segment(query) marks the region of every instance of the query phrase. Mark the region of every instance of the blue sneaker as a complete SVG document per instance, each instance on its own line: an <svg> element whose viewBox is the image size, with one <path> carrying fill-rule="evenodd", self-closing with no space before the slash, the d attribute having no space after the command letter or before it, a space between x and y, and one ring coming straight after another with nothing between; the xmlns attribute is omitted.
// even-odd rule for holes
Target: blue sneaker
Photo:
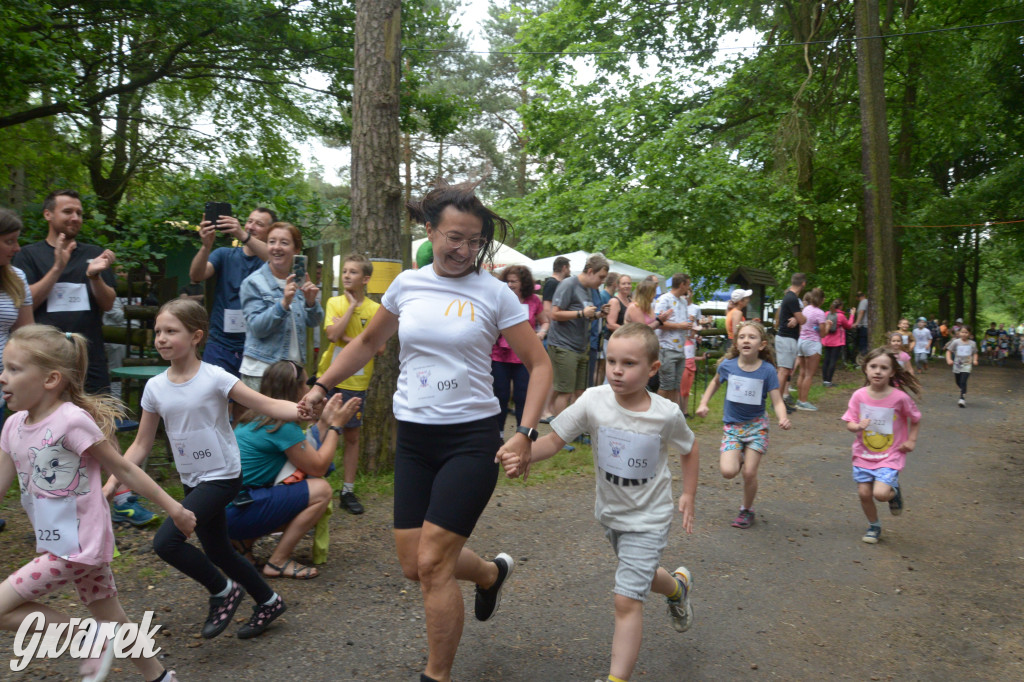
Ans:
<svg viewBox="0 0 1024 682"><path fill-rule="evenodd" d="M144 526L160 518L152 512L144 507L138 502L139 498L135 494L128 497L127 504L120 505L115 502L111 506L111 513L112 521L116 523L129 523L135 526Z"/></svg>

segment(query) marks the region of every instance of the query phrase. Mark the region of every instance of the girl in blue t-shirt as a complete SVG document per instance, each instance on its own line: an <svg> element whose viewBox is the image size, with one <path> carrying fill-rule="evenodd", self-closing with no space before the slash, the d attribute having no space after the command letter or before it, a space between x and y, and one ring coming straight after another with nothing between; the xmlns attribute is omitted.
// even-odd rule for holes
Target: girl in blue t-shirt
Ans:
<svg viewBox="0 0 1024 682"><path fill-rule="evenodd" d="M706 417L709 411L708 403L723 382L727 387L723 411L723 438L720 453L720 469L724 478L731 479L743 470L743 501L738 515L731 525L737 528L749 528L754 522L753 504L758 488L757 473L761 458L767 451L769 427L765 412L765 397L770 396L780 428L788 430L790 425L779 387L773 353L767 342L765 330L759 322L745 321L739 324L734 334L734 341L720 363L715 377L707 387L696 413L699 417Z"/></svg>

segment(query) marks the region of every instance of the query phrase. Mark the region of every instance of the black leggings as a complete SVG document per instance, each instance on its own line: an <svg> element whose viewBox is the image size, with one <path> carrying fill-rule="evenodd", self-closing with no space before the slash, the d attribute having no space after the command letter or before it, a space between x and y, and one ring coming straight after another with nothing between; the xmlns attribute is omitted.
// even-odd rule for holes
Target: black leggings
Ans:
<svg viewBox="0 0 1024 682"><path fill-rule="evenodd" d="M831 383L840 357L843 350L843 346L825 346L823 349L824 353L823 357L822 372L823 381Z"/></svg>
<svg viewBox="0 0 1024 682"><path fill-rule="evenodd" d="M954 372L955 381L960 391L962 398L967 392L967 386L970 375L970 372Z"/></svg>
<svg viewBox="0 0 1024 682"><path fill-rule="evenodd" d="M241 477L233 479L204 481L194 488L184 485L186 495L181 504L196 515L195 533L205 553L189 543L170 518L166 519L156 533L153 543L154 550L164 561L202 585L213 595L225 589L227 582L217 567L239 584L259 603L268 602L273 596L274 592L252 564L236 552L230 543L225 511L226 506L235 499L241 487Z"/></svg>

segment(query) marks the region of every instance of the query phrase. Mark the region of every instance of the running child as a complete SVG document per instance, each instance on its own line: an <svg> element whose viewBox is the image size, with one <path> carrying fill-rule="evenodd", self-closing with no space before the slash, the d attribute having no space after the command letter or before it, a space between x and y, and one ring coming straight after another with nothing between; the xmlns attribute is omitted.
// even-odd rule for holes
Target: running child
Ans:
<svg viewBox="0 0 1024 682"><path fill-rule="evenodd" d="M97 622L129 623L120 603L110 566L115 544L108 503L101 491L101 467L113 473L167 511L168 522L185 538L195 529L196 516L172 498L134 463L123 458L110 442L116 431L115 420L124 414L123 405L111 396L85 394L84 383L88 362L88 341L79 334L65 333L50 325L29 325L16 330L5 347L0 385L9 409L15 411L5 422L0 440L0 498L5 495L16 475L20 484L22 504L34 528L38 556L0 583L0 629L16 631L28 615L41 612L46 623L68 623L70 616L39 600L65 586L72 586ZM109 640L97 658L82 661L81 671L87 681L104 680L113 663L114 646ZM131 661L146 681L176 681L175 672L165 670L156 658L138 658Z"/></svg>
<svg viewBox="0 0 1024 682"><path fill-rule="evenodd" d="M952 368L955 381L960 391L960 396L958 402L959 407L966 408L965 398L967 391L967 386L972 367L978 365L978 348L976 342L970 338L970 328L963 324L958 331L957 337L950 341L946 347L946 361Z"/></svg>
<svg viewBox="0 0 1024 682"><path fill-rule="evenodd" d="M362 254L354 253L346 257L342 265L341 281L344 290L343 295L330 298L326 307L324 331L331 343L321 357L317 373L322 375L340 351L361 333L381 305L365 296L365 288L372 276L373 266L369 259ZM364 507L354 493L354 484L357 471L360 446L360 430L363 412L359 410L343 427L344 454L343 459L343 485L339 495L340 504L352 514L364 514ZM345 403L355 396L364 402L374 367L372 358L365 366L333 389L331 395L340 392Z"/></svg>
<svg viewBox="0 0 1024 682"><path fill-rule="evenodd" d="M772 349L768 345L764 328L757 321L740 322L733 344L720 362L715 378L708 385L697 411L697 416L704 417L709 413L709 401L723 383L727 386L723 412L723 435L720 453L720 469L724 478L732 479L742 471L743 477L743 500L738 514L731 526L742 529L749 528L755 521L754 501L758 488L757 472L761 460L767 451L769 436L769 424L765 414L765 398L770 397L780 428L787 431L791 425L779 387Z"/></svg>
<svg viewBox="0 0 1024 682"><path fill-rule="evenodd" d="M921 414L916 404L906 391L919 395L920 386L915 376L901 368L891 348L881 347L869 352L862 365L866 379L864 387L855 391L842 418L847 424L848 430L856 435L852 448L853 477L858 486L858 495L869 526L862 539L865 543L876 544L882 532L875 501L888 502L891 515L901 515L904 505L902 492L898 477L905 465L907 453L914 450L920 427Z"/></svg>
<svg viewBox="0 0 1024 682"><path fill-rule="evenodd" d="M901 335L904 348L909 350L911 348L910 341L912 337L912 333L909 321L907 318L900 318L897 328Z"/></svg>
<svg viewBox="0 0 1024 682"><path fill-rule="evenodd" d="M895 331L888 334L888 348L895 356L899 365L902 369L910 374L914 374L914 370L910 360L910 356L906 351L906 346L904 345L902 332Z"/></svg>
<svg viewBox="0 0 1024 682"><path fill-rule="evenodd" d="M923 317L918 317L917 324L912 333L914 341L914 362L916 371L925 373L928 369L928 361L931 354L931 349L933 341L933 336L931 332L927 327L927 320Z"/></svg>
<svg viewBox="0 0 1024 682"><path fill-rule="evenodd" d="M142 412L137 436L124 457L133 462L143 462L152 449L159 421L162 417L185 493L183 505L196 515L195 533L202 546L202 550L186 542L186 536L166 520L154 536L153 550L165 561L206 588L210 595L208 616L201 631L203 638L212 638L225 631L243 598L243 588L256 601L251 618L236 633L240 640L258 636L287 609L282 598L272 590L252 564L236 552L229 540L225 509L239 495L242 481L239 449L229 421L228 399L275 419L294 421L306 417L295 403L263 396L223 369L200 360L199 347L207 335L208 319L205 309L198 302L178 298L161 306L155 322L155 346L163 359L171 362L167 371L147 381L141 401ZM104 489L117 485L113 475Z"/></svg>
<svg viewBox="0 0 1024 682"><path fill-rule="evenodd" d="M527 473L530 462L549 458L585 431L592 434L596 479L595 514L619 559L614 588L615 620L609 682L629 680L638 658L642 635L644 601L650 591L666 596L672 625L677 632L686 632L694 623L689 594L692 584L690 573L683 565L671 573L659 566L674 515L669 454L678 454L682 466L684 491L677 504L686 533L692 532L699 465L698 446L677 403L647 391L647 381L660 370L658 338L649 327L640 323L626 323L612 334L607 345L606 362L607 384L591 388L551 422L553 432L533 443L531 460L522 461L505 445L496 454L510 476Z"/></svg>

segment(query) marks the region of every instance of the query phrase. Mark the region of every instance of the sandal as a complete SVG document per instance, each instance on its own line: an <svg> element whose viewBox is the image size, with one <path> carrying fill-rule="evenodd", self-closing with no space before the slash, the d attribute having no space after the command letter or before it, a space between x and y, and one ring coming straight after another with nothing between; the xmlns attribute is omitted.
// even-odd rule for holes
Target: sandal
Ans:
<svg viewBox="0 0 1024 682"><path fill-rule="evenodd" d="M258 565L258 563L252 551L252 550L257 540L230 540L231 544L234 550L244 558L254 565Z"/></svg>
<svg viewBox="0 0 1024 682"><path fill-rule="evenodd" d="M319 572L315 567L302 565L290 559L280 566L276 566L268 561L265 565L263 575L268 578L289 578L299 580L307 580L315 578L319 576ZM277 575L269 575L265 572L267 568L277 571ZM294 567L288 572L288 569L289 565Z"/></svg>

